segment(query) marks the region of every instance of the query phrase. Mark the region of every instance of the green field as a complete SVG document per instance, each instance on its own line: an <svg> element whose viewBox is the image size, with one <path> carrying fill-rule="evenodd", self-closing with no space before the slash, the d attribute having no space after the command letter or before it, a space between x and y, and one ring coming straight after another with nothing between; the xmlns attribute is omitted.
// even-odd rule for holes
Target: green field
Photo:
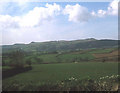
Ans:
<svg viewBox="0 0 120 93"><path fill-rule="evenodd" d="M16 76L8 78L3 80L3 84L10 84L12 82L17 81L23 83L25 83L34 82L35 84L40 83L50 82L55 83L53 82L61 81L67 79L71 77L76 77L74 78L80 79L89 78L87 77L94 79L99 79L101 77L106 76L117 75L118 73L118 63L93 63L95 62L91 63L91 62L89 63L69 63L53 64L47 64L33 65L33 69L30 71L16 75Z"/></svg>
<svg viewBox="0 0 120 93"><path fill-rule="evenodd" d="M58 53L60 52L52 53L44 53L46 54L42 53L44 54L41 53L41 55L38 51L38 53L34 52L28 55L25 55L23 60L24 60L25 63L27 60L30 60L32 64L36 64L47 63L65 63L78 62L89 61L94 62L96 60L96 56L95 58L94 54L98 54L103 53L103 54L105 53L109 53L113 51L115 51L118 49L114 48L108 48L106 49L92 49L84 50L76 51L72 51L61 53L63 52ZM3 55L4 62L6 65L7 66L11 64L11 59L8 55L6 58L6 56L4 57ZM113 57L113 62L115 61L115 57ZM98 61L102 61L103 60L102 58ZM111 60L105 60L109 62Z"/></svg>
<svg viewBox="0 0 120 93"><path fill-rule="evenodd" d="M33 55L29 57L28 56L28 60L30 57L32 59L32 63L36 63L34 62L38 63L69 63L74 62L78 61L76 62L87 61L91 61L95 60L95 56L93 54L99 53L97 54L102 53L109 53L116 50L115 48L109 48L107 49L94 49L88 50L90 49L86 50L76 51L61 53L60 54L58 53L42 54L40 55L34 55L33 57ZM39 58L43 60L40 62L37 61L37 62L34 60L34 56Z"/></svg>

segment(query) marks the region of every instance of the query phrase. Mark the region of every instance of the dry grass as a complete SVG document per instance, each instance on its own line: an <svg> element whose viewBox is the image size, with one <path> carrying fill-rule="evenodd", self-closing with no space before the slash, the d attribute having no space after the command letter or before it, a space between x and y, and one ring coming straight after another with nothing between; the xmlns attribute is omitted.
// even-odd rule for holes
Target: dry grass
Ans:
<svg viewBox="0 0 120 93"><path fill-rule="evenodd" d="M114 51L113 51L109 53L94 53L93 56L95 56L97 58L109 57L113 57L118 56L118 55L120 52L120 51L116 50Z"/></svg>

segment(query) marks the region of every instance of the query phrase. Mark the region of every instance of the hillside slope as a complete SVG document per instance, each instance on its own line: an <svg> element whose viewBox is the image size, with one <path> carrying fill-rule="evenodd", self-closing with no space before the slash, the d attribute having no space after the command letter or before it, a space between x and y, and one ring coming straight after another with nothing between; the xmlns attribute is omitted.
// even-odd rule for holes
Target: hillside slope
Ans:
<svg viewBox="0 0 120 93"><path fill-rule="evenodd" d="M57 52L62 51L60 52L65 51L65 52L68 51L72 51L84 49L88 49L101 48L110 48L117 47L118 45L118 40L106 40L108 39L101 40L97 40L92 38L90 39L81 40L65 41L58 41L42 42L32 42L28 44L20 44L8 45L4 45L2 46L3 52L4 53L10 51L12 51L16 49L21 49L27 52L36 52L34 51L41 52L52 52L59 51Z"/></svg>

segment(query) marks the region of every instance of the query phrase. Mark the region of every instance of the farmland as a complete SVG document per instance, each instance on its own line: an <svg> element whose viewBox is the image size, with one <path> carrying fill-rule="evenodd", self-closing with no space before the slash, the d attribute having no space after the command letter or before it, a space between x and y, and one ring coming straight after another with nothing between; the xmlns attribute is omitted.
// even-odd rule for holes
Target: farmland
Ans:
<svg viewBox="0 0 120 93"><path fill-rule="evenodd" d="M103 40L99 41L99 44L103 47L96 46L97 40L89 39L91 40L72 41L46 42L40 43L36 43L34 42L27 45L21 44L14 45L8 46L4 46L2 60L3 79L3 90L6 91L46 91L58 91L56 90L65 91L72 91L70 90L79 91L107 91L118 90L118 84L119 84L118 80L120 77L118 74L118 59L119 57L118 52L120 51L117 46L116 48L117 41L107 40ZM86 46L85 47L86 43L91 45L90 46ZM112 45L114 41L115 45Z"/></svg>
<svg viewBox="0 0 120 93"><path fill-rule="evenodd" d="M41 84L45 84L46 82L46 84L50 83L51 85L53 84L54 86L54 83L63 81L72 77L76 78L78 80L88 79L99 80L100 78L100 77L116 75L118 74L118 63L114 63L110 62L108 63L104 63L98 62L100 63L93 62L89 62L91 63L84 62L86 63L69 63L53 64L47 64L33 65L33 69L30 71L16 75L16 76L8 78L3 80L3 87L6 89L11 86L12 88L13 83L15 83L19 86L23 84L28 85L31 81L33 85L37 85L40 86ZM35 90L34 88L31 90ZM25 89L28 90L30 89ZM9 88L8 90L10 90ZM24 87L23 88L24 90Z"/></svg>
<svg viewBox="0 0 120 93"><path fill-rule="evenodd" d="M40 61L36 63L68 63L75 62L92 61L90 62L96 61L94 60L100 61L102 62L106 56L106 61L112 61L110 60L115 61L117 61L118 57L118 52L117 48L106 48L104 49L92 49L82 50L69 52L61 53L55 53L43 54L39 54L41 55L34 54L34 56L40 59L42 59L42 61L40 62ZM35 61L33 55L32 55L27 58L31 58L31 60L34 64ZM104 56L99 56L99 55L103 55ZM110 58L112 59L109 59Z"/></svg>

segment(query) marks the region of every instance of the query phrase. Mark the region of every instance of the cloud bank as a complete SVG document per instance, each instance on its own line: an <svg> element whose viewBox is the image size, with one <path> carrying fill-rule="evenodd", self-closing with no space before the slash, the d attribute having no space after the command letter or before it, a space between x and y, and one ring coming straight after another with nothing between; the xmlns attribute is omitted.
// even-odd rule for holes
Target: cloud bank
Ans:
<svg viewBox="0 0 120 93"><path fill-rule="evenodd" d="M0 32L4 33L3 34L3 44L9 44L17 42L30 42L31 40L35 41L39 40L37 41L51 40L49 39L55 40L55 38L65 38L67 34L59 36L56 34L60 34L61 33L57 31L60 30L60 27L56 27L56 24L58 23L54 22L52 24L52 21L54 21L56 17L60 15L65 16L67 17L68 21L78 24L84 22L86 22L93 19L94 18L101 18L107 16L117 16L118 14L118 2L119 1L115 0L109 4L106 10L98 9L100 10L94 11L95 10L88 11L88 8L79 4L71 5L69 4L64 7L62 7L58 4L54 3L55 4L48 4L48 3L43 7L35 7L31 10L29 11L25 14L20 16L16 16L6 15L0 14ZM79 26L75 27L73 27L74 29L72 30L76 31L76 33L79 33ZM26 3L20 3L19 1L19 5L20 7L26 5ZM72 27L72 26L67 28L68 31L72 29ZM74 33L72 32L71 32L72 34L68 36L72 36ZM55 37L53 39L53 36L57 36ZM1 9L2 9L1 7L0 8ZM62 30L64 30L63 28ZM1 11L3 10L0 10ZM78 36L79 38L79 35Z"/></svg>
<svg viewBox="0 0 120 93"><path fill-rule="evenodd" d="M60 10L60 6L54 3L53 5L49 4L46 4L45 7L36 7L32 10L30 11L25 15L21 16L17 16L13 17L9 15L0 15L0 23L1 27L7 28L5 27L12 27L10 28L15 27L31 27L38 26L44 22L46 21L50 21L53 17L54 19L54 16L58 15L58 13Z"/></svg>
<svg viewBox="0 0 120 93"><path fill-rule="evenodd" d="M87 8L78 4L74 5L66 5L65 8L61 8L61 6L57 4L54 3L53 5L51 4L46 4L45 7L36 7L32 10L30 11L26 14L22 16L16 16L4 15L0 15L0 24L1 28L6 28L6 27L10 28L23 27L31 27L38 26L47 21L50 21L56 17L54 16L56 16L62 13L64 15L68 15L68 21L77 22L86 22L91 19L95 17L102 17L110 15L114 16L118 15L118 2L119 1L115 0L114 1L110 3L107 9L108 10L104 10L100 9L96 12L92 11L93 12L89 12Z"/></svg>
<svg viewBox="0 0 120 93"><path fill-rule="evenodd" d="M107 8L107 10L103 10L101 9L97 11L97 14L95 11L89 12L87 8L78 4L74 5L66 5L65 9L63 10L63 14L68 15L68 20L74 22L85 22L92 18L97 17L103 17L109 15L113 15L114 16L118 15L118 0L115 0L111 2Z"/></svg>

